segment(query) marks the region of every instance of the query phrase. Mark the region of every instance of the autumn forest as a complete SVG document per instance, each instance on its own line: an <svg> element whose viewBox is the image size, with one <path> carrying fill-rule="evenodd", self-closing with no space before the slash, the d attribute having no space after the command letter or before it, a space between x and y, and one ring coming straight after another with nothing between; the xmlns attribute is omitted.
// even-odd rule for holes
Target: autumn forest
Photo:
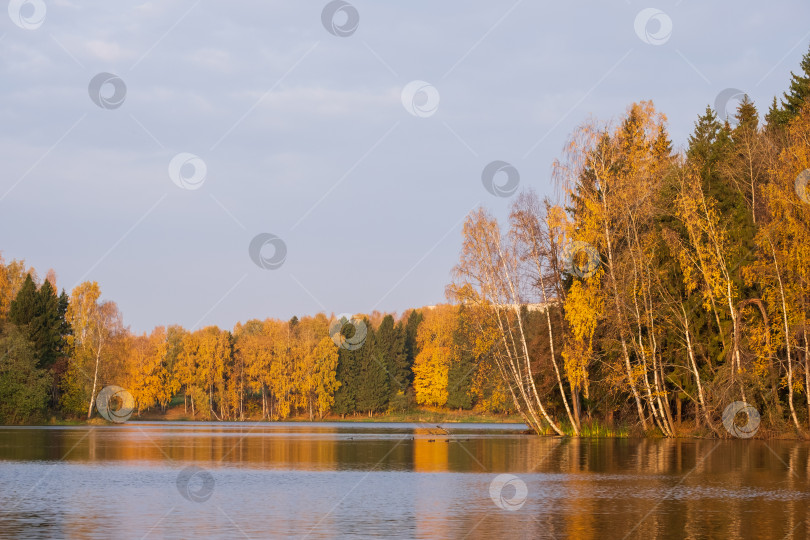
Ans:
<svg viewBox="0 0 810 540"><path fill-rule="evenodd" d="M98 392L112 384L126 389L134 400L134 416L182 410L182 418L205 420L351 419L420 410L519 415L535 433L579 436L609 434L729 436L722 415L734 401L752 405L761 416L760 436L806 436L810 429L810 71L809 51L785 94L762 109L745 96L732 116L708 107L698 118L684 150L675 149L668 133L666 117L648 101L636 102L612 122L585 122L573 133L553 169L552 197L542 197L528 187L513 197L508 218L499 221L483 207L472 212L464 222L459 259L446 290L448 303L392 314L318 315L282 320L249 320L230 329L161 326L142 336L129 331L115 303L103 297L99 283L85 281L69 292L59 290L55 271L41 275L22 260L0 260L0 423L16 424L93 418Z"/></svg>

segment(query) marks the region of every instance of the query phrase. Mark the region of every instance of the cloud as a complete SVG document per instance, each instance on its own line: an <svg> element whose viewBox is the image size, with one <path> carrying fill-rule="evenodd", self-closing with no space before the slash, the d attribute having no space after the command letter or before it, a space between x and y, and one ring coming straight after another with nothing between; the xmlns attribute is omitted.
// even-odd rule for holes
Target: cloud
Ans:
<svg viewBox="0 0 810 540"><path fill-rule="evenodd" d="M207 48L195 50L188 58L194 64L204 68L210 70L223 74L233 71L233 60L231 54L227 51L221 49Z"/></svg>
<svg viewBox="0 0 810 540"><path fill-rule="evenodd" d="M696 117L723 87L751 90L761 111L784 89L807 44L791 49L806 33L809 3L791 0L778 6L743 0L733 11L707 3L684 3L666 9L677 29L668 46L646 47L632 30L639 6L602 6L585 18L578 3L521 3L513 9L486 2L353 2L362 13L358 33L345 39L332 36L321 26L320 9L327 3L249 1L238 4L184 0L138 0L131 2L48 0L48 18L38 31L25 31L6 22L0 48L0 154L6 173L0 180L0 196L31 168L29 175L0 205L0 245L8 254L77 278L165 192L168 197L91 276L125 308L126 321L143 330L160 321L193 324L244 272L256 269L247 255L247 242L259 231L289 236L290 258L283 268L307 283L321 283L330 305L372 304L415 262L477 202L496 205L479 182L482 166L496 159L510 162L544 195L550 166L573 127L592 116L602 121L617 117L633 100L652 99L671 119L674 144L685 141ZM252 313L277 316L311 310L311 299L285 275L260 273L210 315L210 322L228 326ZM456 253L458 234L454 231L382 305L381 309L405 309L409 303L436 303ZM178 152L193 152L207 161L210 179L196 192L179 191L166 174L170 158ZM431 118L414 118L403 109L399 95L407 82L418 79L432 83L442 96L438 112ZM117 74L127 83L126 102L117 110L99 109L88 97L88 82L101 70ZM53 222L70 228L69 238L92 239L93 249L75 249L70 241L56 254L42 239L52 236ZM364 224L350 258L334 239L347 219ZM362 275L368 298L334 281L334 260L346 275ZM195 275L193 284L179 288L160 274ZM199 251L207 256L204 276L188 270ZM249 231L243 231L211 197L215 196ZM711 79L707 85L679 52ZM291 226L317 203L316 207L292 234ZM542 136L546 138L527 159L520 159ZM31 215L48 215L49 222L30 221ZM720 26L746 32L719 32ZM610 71L632 47L632 54ZM145 298L156 287L161 294Z"/></svg>
<svg viewBox="0 0 810 540"><path fill-rule="evenodd" d="M84 43L84 50L94 58L109 63L115 63L123 59L133 58L134 54L130 51L124 51L118 43L99 40L92 40Z"/></svg>

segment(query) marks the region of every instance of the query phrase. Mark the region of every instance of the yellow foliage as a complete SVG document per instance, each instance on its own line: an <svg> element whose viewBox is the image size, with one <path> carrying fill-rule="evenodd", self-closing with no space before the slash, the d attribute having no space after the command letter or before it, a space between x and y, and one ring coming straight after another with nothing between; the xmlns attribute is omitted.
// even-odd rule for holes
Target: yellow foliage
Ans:
<svg viewBox="0 0 810 540"><path fill-rule="evenodd" d="M446 403L448 395L448 372L455 355L453 337L457 324L457 309L453 306L438 306L434 309L425 311L423 320L419 327L417 334L417 341L420 351L415 359L413 367L414 379L414 390L417 403L424 405L441 406Z"/></svg>

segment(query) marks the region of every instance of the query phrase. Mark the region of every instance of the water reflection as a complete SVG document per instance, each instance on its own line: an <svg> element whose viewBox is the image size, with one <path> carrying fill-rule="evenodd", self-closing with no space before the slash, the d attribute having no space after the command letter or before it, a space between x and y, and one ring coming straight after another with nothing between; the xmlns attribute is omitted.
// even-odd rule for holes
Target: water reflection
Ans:
<svg viewBox="0 0 810 540"><path fill-rule="evenodd" d="M183 424L135 422L116 426L17 428L0 427L0 536L33 538L190 537L378 536L412 538L460 537L487 538L504 536L598 538L705 538L778 538L807 536L810 444L792 441L641 440L540 438L521 434L522 426L362 424ZM525 504L516 511L499 509L490 498L490 483L500 472L517 475L528 489ZM177 489L177 476L191 464L212 476L210 499L185 496Z"/></svg>

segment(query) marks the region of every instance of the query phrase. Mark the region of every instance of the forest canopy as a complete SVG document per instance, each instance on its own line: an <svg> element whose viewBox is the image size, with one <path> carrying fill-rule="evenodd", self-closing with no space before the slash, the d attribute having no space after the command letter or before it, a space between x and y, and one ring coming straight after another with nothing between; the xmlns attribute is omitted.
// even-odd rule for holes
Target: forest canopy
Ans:
<svg viewBox="0 0 810 540"><path fill-rule="evenodd" d="M732 118L721 118L709 107L698 118L684 153L673 152L665 117L649 101L632 104L616 122L583 124L573 133L554 169L561 200L540 199L530 191L515 198L507 223L501 224L481 208L467 217L461 255L449 293L454 300L479 309L481 332L493 327L497 337L491 355L509 386L514 405L534 431L579 434L594 418L610 422L616 415L650 433L674 436L687 431L724 435L735 410L752 408L771 431L803 435L810 426L810 327L810 52L780 103L775 99L762 124L757 106L745 95ZM548 304L544 348L539 348L521 306L536 302Z"/></svg>

